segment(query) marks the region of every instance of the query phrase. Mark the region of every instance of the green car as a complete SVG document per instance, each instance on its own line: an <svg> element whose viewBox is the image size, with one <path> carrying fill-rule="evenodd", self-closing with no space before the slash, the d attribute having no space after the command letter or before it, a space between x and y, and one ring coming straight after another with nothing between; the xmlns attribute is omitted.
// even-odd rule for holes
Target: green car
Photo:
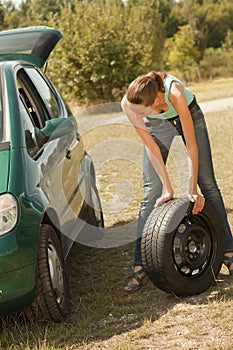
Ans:
<svg viewBox="0 0 233 350"><path fill-rule="evenodd" d="M53 48L63 36L57 29L45 27L29 27L0 32L0 316L24 310L31 319L45 319L59 322L67 315L69 290L65 262L72 245L81 234L84 238L90 232L97 237L102 235L103 217L100 200L96 184L94 167L91 158L85 151L79 132L78 125L56 88L41 70Z"/></svg>

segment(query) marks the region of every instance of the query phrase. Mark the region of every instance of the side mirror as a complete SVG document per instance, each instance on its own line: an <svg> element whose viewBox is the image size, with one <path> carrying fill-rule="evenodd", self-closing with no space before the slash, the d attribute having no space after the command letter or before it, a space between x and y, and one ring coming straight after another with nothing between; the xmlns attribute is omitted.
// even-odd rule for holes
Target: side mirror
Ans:
<svg viewBox="0 0 233 350"><path fill-rule="evenodd" d="M40 129L36 129L36 139L39 146L41 146L45 143L52 140L56 139L74 132L75 126L74 122L71 119L67 118L56 118L54 119L46 120L44 128Z"/></svg>

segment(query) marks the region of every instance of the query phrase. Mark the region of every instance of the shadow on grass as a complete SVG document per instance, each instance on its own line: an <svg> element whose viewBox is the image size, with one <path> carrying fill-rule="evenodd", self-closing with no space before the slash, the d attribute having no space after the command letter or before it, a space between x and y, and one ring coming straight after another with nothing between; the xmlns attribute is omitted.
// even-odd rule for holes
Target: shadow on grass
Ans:
<svg viewBox="0 0 233 350"><path fill-rule="evenodd" d="M150 322L158 320L172 309L179 304L194 305L207 304L214 302L232 300L233 296L233 288L232 279L226 275L224 270L219 274L217 284L204 293L190 297L182 298L163 292L157 288L147 279L145 285L137 292L133 294L127 294L123 289L129 278L132 271L132 265L135 242L116 248L101 249L89 247L78 244L74 245L67 262L69 274L71 295L70 306L70 314L64 322L57 324L45 322L31 325L24 321L19 324L16 320L3 324L0 345L0 349L21 349L25 348L36 349L78 349L86 344L91 346L91 343L105 340L117 335L136 330Z"/></svg>
<svg viewBox="0 0 233 350"><path fill-rule="evenodd" d="M133 294L127 294L123 289L129 278L132 271L132 263L134 251L134 242L122 247L107 249L99 249L82 246L78 246L74 247L68 262L70 266L71 304L71 313L67 321L71 328L75 326L75 334L73 334L70 344L105 340L117 335L137 329L148 322L152 322L158 320L177 304L189 304L194 305L207 304L213 301L228 300L232 300L233 296L233 288L232 279L224 274L220 274L216 285L211 287L208 291L199 295L183 298L163 292L157 288L147 279L145 285L137 292Z"/></svg>

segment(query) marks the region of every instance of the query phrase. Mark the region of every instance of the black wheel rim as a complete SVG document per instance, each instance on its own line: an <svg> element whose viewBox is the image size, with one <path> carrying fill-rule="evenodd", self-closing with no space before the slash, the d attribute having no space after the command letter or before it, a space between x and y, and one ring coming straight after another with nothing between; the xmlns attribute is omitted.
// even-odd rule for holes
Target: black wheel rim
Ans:
<svg viewBox="0 0 233 350"><path fill-rule="evenodd" d="M173 255L175 267L182 275L192 278L194 278L202 274L206 269L209 264L212 254L212 237L210 227L201 215L197 214L199 215L193 216L186 216L182 221L177 228L174 236L173 245Z"/></svg>

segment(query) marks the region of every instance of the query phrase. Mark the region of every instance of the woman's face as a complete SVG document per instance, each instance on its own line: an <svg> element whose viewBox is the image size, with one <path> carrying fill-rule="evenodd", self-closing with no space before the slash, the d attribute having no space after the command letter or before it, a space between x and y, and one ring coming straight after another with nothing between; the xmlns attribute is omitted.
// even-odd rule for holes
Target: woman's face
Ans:
<svg viewBox="0 0 233 350"><path fill-rule="evenodd" d="M153 114L153 111L152 106L147 107L143 105L138 104L134 104L130 103L130 107L131 111L136 115L134 116L141 118L139 117L143 118L147 117L152 114Z"/></svg>

